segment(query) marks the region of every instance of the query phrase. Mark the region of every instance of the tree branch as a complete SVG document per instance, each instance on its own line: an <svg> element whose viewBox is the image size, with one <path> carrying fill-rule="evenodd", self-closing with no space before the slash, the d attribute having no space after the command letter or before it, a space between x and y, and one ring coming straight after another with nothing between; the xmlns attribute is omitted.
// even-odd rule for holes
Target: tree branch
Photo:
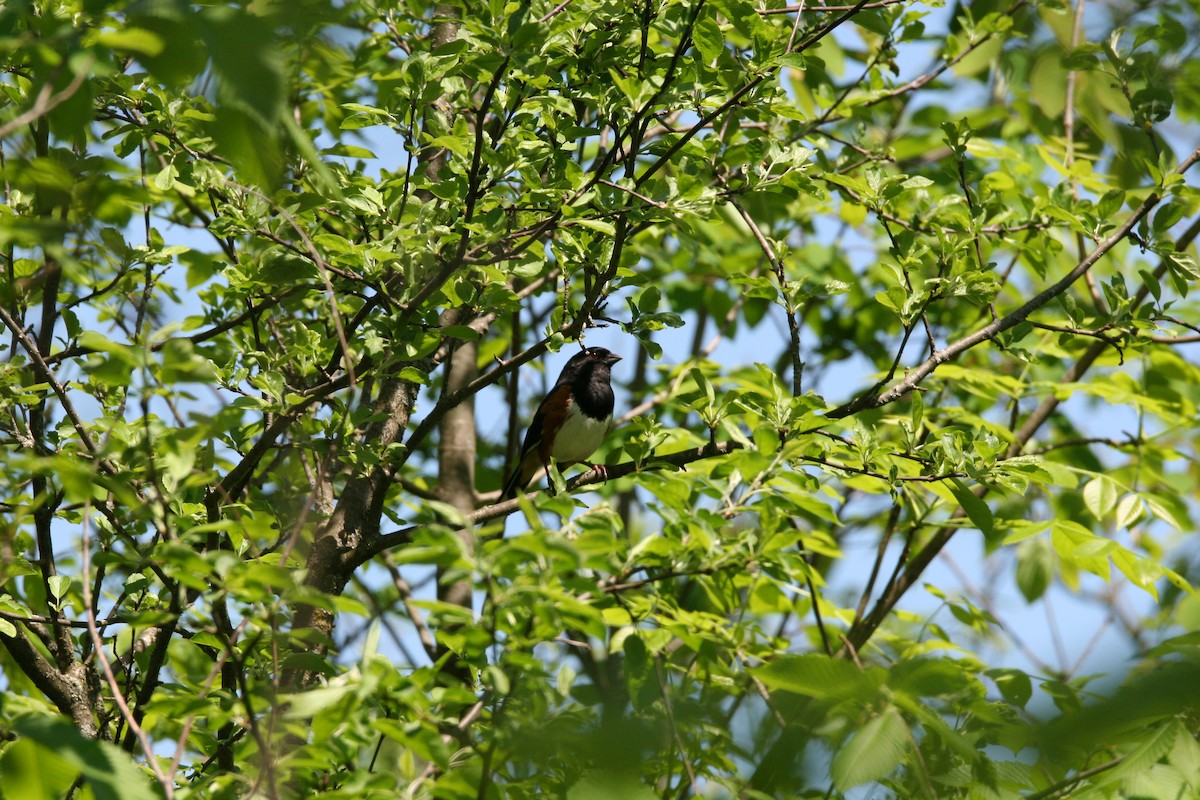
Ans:
<svg viewBox="0 0 1200 800"><path fill-rule="evenodd" d="M1016 310L936 352L932 356L909 372L905 378L881 394L868 393L829 412L828 417L836 419L845 417L865 409L887 405L908 393L939 366L977 345L992 338L1022 322L1033 312L1064 292L1132 231L1144 216L1160 202L1161 196L1153 191L1116 230L1100 243L1063 278L1040 292ZM1182 175L1200 159L1200 147L1185 159L1175 171Z"/></svg>
<svg viewBox="0 0 1200 800"><path fill-rule="evenodd" d="M573 492L577 489L621 478L636 473L684 467L693 462L725 455L742 448L742 444L732 441L725 441L661 456L654 456L641 463L629 461L613 466L598 466L579 475L567 483L567 492ZM378 536L362 554L360 564L386 550L409 543L413 533L424 525L414 525ZM508 500L483 507L466 516L463 522L467 528L507 516L520 508L521 497ZM537 492L528 492L525 497L533 496Z"/></svg>
<svg viewBox="0 0 1200 800"><path fill-rule="evenodd" d="M952 538L957 528L941 527L911 559L907 560L907 545L896 566L896 572L867 617L857 619L847 635L847 641L855 648L859 648L868 640L890 611ZM1015 435L1015 441L1009 446L1005 458L1016 457L1063 402L1052 393L1030 414ZM1091 344L1064 375L1061 383L1068 384L1078 382L1108 346L1108 342L1096 341ZM1200 234L1200 217L1189 228L1176 242L1176 250L1185 250ZM1150 294L1149 284L1143 284L1133 298L1132 307L1137 308ZM1165 257L1154 272L1155 281L1161 279L1168 269ZM1200 148L1181 164L1181 173L1193 164L1200 155ZM984 497L988 488L981 484L972 491L978 497Z"/></svg>

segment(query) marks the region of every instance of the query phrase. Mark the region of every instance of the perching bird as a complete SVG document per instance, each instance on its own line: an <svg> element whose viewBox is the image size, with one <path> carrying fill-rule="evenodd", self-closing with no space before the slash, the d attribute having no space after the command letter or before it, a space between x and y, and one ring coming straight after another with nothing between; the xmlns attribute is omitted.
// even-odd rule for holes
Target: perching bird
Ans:
<svg viewBox="0 0 1200 800"><path fill-rule="evenodd" d="M548 472L551 459L563 470L588 458L601 444L611 425L614 406L614 396L611 385L611 366L622 358L602 347L590 347L573 356L564 367L554 386L540 403L525 437L520 458L501 494L501 500L511 499L527 486L544 470Z"/></svg>

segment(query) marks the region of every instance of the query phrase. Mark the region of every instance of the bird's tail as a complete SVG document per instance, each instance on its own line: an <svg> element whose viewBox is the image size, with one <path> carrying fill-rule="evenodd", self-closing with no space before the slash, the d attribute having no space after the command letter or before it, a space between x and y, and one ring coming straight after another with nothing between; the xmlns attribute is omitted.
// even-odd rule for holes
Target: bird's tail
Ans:
<svg viewBox="0 0 1200 800"><path fill-rule="evenodd" d="M515 498L520 490L524 488L524 483L522 480L523 471L522 466L519 462L514 469L505 485L499 498L501 502Z"/></svg>

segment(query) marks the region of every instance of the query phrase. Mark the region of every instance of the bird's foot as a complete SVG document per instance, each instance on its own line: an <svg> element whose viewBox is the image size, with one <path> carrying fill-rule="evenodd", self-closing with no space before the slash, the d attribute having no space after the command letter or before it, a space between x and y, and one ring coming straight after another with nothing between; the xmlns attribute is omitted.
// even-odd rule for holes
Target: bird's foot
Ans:
<svg viewBox="0 0 1200 800"><path fill-rule="evenodd" d="M588 467L591 471L595 471L598 475L601 482L607 482L608 478L608 475L606 466L602 464L595 464L584 461L583 464Z"/></svg>

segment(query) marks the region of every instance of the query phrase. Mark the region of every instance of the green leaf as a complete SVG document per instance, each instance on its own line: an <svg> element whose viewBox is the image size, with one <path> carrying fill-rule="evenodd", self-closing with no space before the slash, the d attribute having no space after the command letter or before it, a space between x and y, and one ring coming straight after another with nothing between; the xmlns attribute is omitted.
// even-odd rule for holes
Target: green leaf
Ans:
<svg viewBox="0 0 1200 800"><path fill-rule="evenodd" d="M832 775L835 785L844 790L865 783L885 778L897 768L903 759L910 743L910 733L902 715L894 708L890 707L867 723L835 755L832 765Z"/></svg>
<svg viewBox="0 0 1200 800"><path fill-rule="evenodd" d="M1116 525L1123 528L1131 528L1143 515L1145 511L1141 498L1136 494L1131 493L1122 497L1116 508Z"/></svg>
<svg viewBox="0 0 1200 800"><path fill-rule="evenodd" d="M1098 520L1102 520L1111 513L1116 506L1119 496L1118 486L1108 477L1101 475L1092 479L1084 486L1082 493L1085 504L1089 510Z"/></svg>
<svg viewBox="0 0 1200 800"><path fill-rule="evenodd" d="M750 670L768 687L816 698L857 699L866 703L873 698L882 682L882 671L874 670L864 672L850 662L815 653L798 655L782 655L765 664Z"/></svg>
<svg viewBox="0 0 1200 800"><path fill-rule="evenodd" d="M171 189L179 173L174 164L172 163L163 168L152 180L152 184L158 189L165 191Z"/></svg>
<svg viewBox="0 0 1200 800"><path fill-rule="evenodd" d="M1039 599L1045 592L1053 578L1055 562L1055 555L1052 547L1044 537L1025 539L1017 548L1016 580L1018 587L1026 601L1031 603Z"/></svg>
<svg viewBox="0 0 1200 800"><path fill-rule="evenodd" d="M1132 103L1135 119L1145 125L1161 122L1170 117L1174 99L1169 87L1160 84L1146 87L1134 93L1132 97Z"/></svg>
<svg viewBox="0 0 1200 800"><path fill-rule="evenodd" d="M476 329L466 325L454 325L442 329L442 333L447 337L468 341L476 341L481 338L481 334Z"/></svg>
<svg viewBox="0 0 1200 800"><path fill-rule="evenodd" d="M1125 200L1125 192L1119 189L1113 189L1105 193L1097 203L1097 216L1103 221L1109 221L1119 211Z"/></svg>
<svg viewBox="0 0 1200 800"><path fill-rule="evenodd" d="M723 37L719 25L712 17L706 15L699 18L693 28L692 35L693 40L704 61L710 63L718 59L724 49Z"/></svg>
<svg viewBox="0 0 1200 800"><path fill-rule="evenodd" d="M985 674L995 682L1002 695L1007 702L1020 708L1024 708L1032 696L1032 682L1028 675L1022 671L1010 668L999 668L988 670Z"/></svg>
<svg viewBox="0 0 1200 800"><path fill-rule="evenodd" d="M187 382L209 383L215 380L217 374L211 362L196 353L194 345L189 340L176 338L167 341L161 351L161 364L158 371L160 380L165 384L171 384Z"/></svg>
<svg viewBox="0 0 1200 800"><path fill-rule="evenodd" d="M1124 548L1118 548L1112 555L1112 561L1119 571L1127 577L1132 584L1144 590L1154 598L1158 598L1157 582L1164 576L1164 568L1155 560L1140 556Z"/></svg>
<svg viewBox="0 0 1200 800"><path fill-rule="evenodd" d="M202 11L202 34L207 44L213 70L219 79L218 101L221 106L236 106L242 113L252 116L264 126L264 133L272 133L266 127L281 118L285 110L286 93L282 57L274 33L263 18L231 6L211 6Z"/></svg>
<svg viewBox="0 0 1200 800"><path fill-rule="evenodd" d="M898 692L906 693L914 697L931 697L952 695L969 689L977 685L977 681L966 665L962 662L951 659L927 658L904 659L892 667L887 685Z"/></svg>
<svg viewBox="0 0 1200 800"><path fill-rule="evenodd" d="M916 189L925 188L934 185L933 181L923 176L912 176L903 181L900 185L905 189Z"/></svg>
<svg viewBox="0 0 1200 800"><path fill-rule="evenodd" d="M289 719L309 719L330 708L343 702L353 692L353 687L345 684L337 686L326 686L292 694L287 696L288 708L284 716Z"/></svg>
<svg viewBox="0 0 1200 800"><path fill-rule="evenodd" d="M106 34L116 38L109 43L112 47L138 53L138 62L145 66L153 77L170 85L181 86L195 78L206 66L208 57L198 35L198 19L185 4L148 3L131 5L128 11L131 27ZM161 49L154 44L150 35L161 41Z"/></svg>
<svg viewBox="0 0 1200 800"><path fill-rule="evenodd" d="M1108 581L1110 574L1109 554L1119 547L1116 543L1098 536L1083 526L1070 520L1057 519L1051 525L1051 541L1055 550L1062 562L1088 571ZM1064 578L1068 577L1064 572Z"/></svg>
<svg viewBox="0 0 1200 800"><path fill-rule="evenodd" d="M136 53L143 56L156 56L163 52L166 46L162 37L152 31L143 28L129 27L124 29L100 32L98 39L100 43L111 48Z"/></svg>
<svg viewBox="0 0 1200 800"><path fill-rule="evenodd" d="M18 718L12 725L16 732L61 757L82 772L97 800L156 800L160 795L148 774L133 764L128 755L110 743L87 739L70 723L60 718L40 715L29 715Z"/></svg>
<svg viewBox="0 0 1200 800"><path fill-rule="evenodd" d="M611 236L615 234L615 228L612 223L603 220L584 217L578 217L571 220L571 224L598 231L607 235Z"/></svg>
<svg viewBox="0 0 1200 800"><path fill-rule="evenodd" d="M1127 754L1122 762L1114 767L1110 774L1103 776L1099 782L1103 785L1143 774L1154 768L1158 763L1172 748L1177 738L1184 736L1191 738L1191 733L1185 729L1178 720L1170 720L1148 732L1133 749Z"/></svg>
<svg viewBox="0 0 1200 800"><path fill-rule="evenodd" d="M638 780L636 776L625 772L593 772L584 776L566 792L567 800L627 800L658 800L658 794Z"/></svg>
<svg viewBox="0 0 1200 800"><path fill-rule="evenodd" d="M258 114L251 114L239 107L221 106L216 111L215 119L210 128L218 149L238 170L244 181L272 191L283 176L284 156L277 135L260 121Z"/></svg>
<svg viewBox="0 0 1200 800"><path fill-rule="evenodd" d="M995 531L993 515L988 505L970 490L961 479L953 478L948 485L955 498L962 507L973 524L987 537L991 537Z"/></svg>
<svg viewBox="0 0 1200 800"><path fill-rule="evenodd" d="M760 426L755 429L753 436L756 448L761 453L765 455L774 455L779 449L780 440L776 431L772 428L765 426Z"/></svg>
<svg viewBox="0 0 1200 800"><path fill-rule="evenodd" d="M1167 502L1161 497L1150 495L1143 495L1142 498L1151 515L1165 522L1178 531L1183 531L1184 527L1176 513L1169 507Z"/></svg>
<svg viewBox="0 0 1200 800"><path fill-rule="evenodd" d="M48 800L52 798L66 797L79 772L68 759L62 757L52 748L41 746L30 739L19 739L5 747L0 754L0 783L4 788L3 797L7 800Z"/></svg>
<svg viewBox="0 0 1200 800"><path fill-rule="evenodd" d="M331 147L321 150L321 154L360 159L373 159L377 156L369 149L359 146L346 143L339 143Z"/></svg>
<svg viewBox="0 0 1200 800"><path fill-rule="evenodd" d="M64 596L69 590L72 583L71 577L62 575L56 575L48 578L47 583L52 596L60 602Z"/></svg>

